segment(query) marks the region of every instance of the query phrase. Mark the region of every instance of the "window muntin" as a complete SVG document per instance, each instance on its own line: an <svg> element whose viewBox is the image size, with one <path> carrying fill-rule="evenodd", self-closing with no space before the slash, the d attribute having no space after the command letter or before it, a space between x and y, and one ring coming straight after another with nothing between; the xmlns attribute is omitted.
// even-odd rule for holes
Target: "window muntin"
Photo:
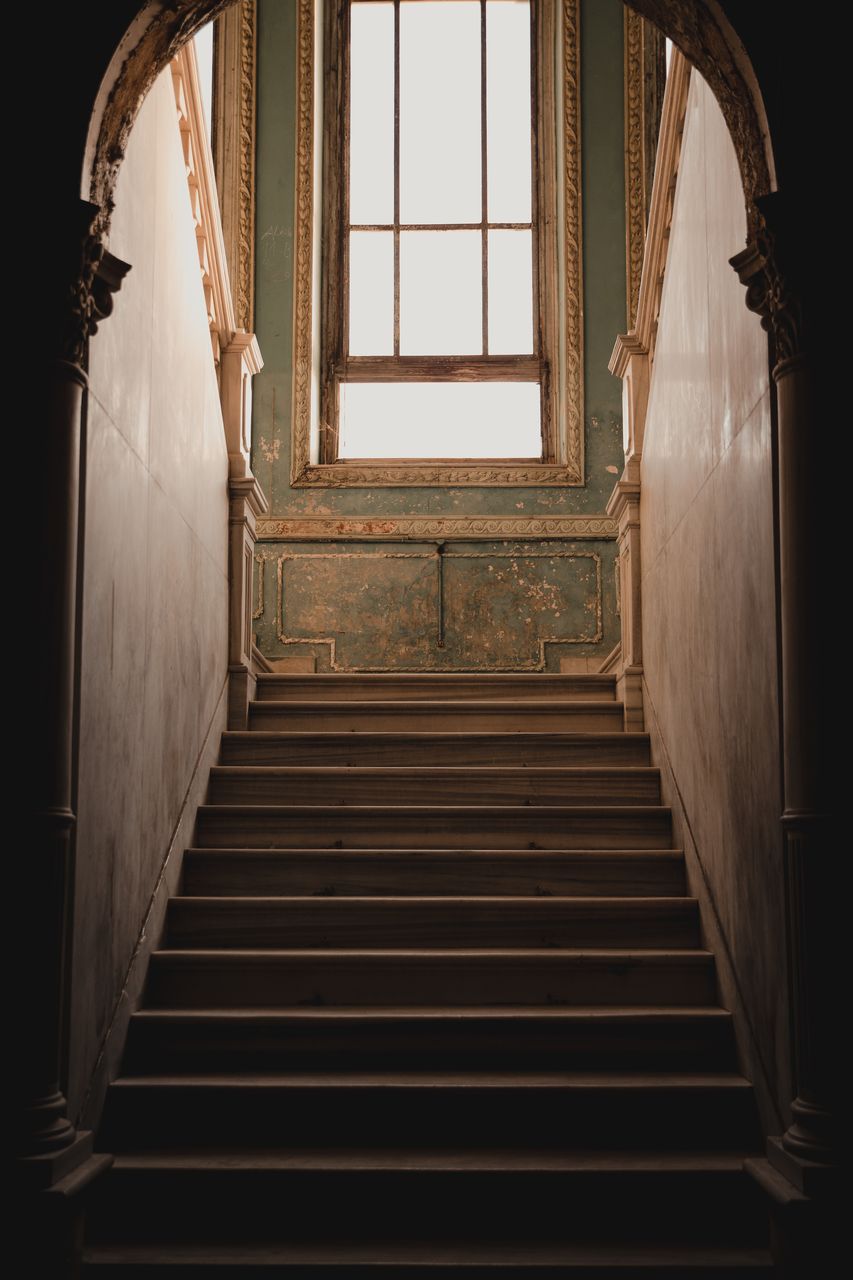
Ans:
<svg viewBox="0 0 853 1280"><path fill-rule="evenodd" d="M327 204L329 226L323 402L324 462L371 457L465 457L542 460L547 421L551 340L540 314L541 240L537 219L543 177L537 145L540 76L531 51L536 49L536 11L527 0L344 0L337 29L342 76L334 118L327 122L327 169L339 161L340 181ZM509 395L500 413L497 388L487 393L453 391L463 383L535 384ZM415 444L426 403L441 405L446 417ZM428 382L439 382L445 390L427 393ZM448 421L457 423L448 449ZM356 393L343 390L353 384L366 384ZM399 383L393 395L384 384Z"/></svg>

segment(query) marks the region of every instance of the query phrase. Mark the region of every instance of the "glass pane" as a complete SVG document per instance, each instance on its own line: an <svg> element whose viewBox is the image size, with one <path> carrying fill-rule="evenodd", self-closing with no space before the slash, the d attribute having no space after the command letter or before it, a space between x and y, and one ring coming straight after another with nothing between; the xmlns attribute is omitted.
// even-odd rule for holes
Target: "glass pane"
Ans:
<svg viewBox="0 0 853 1280"><path fill-rule="evenodd" d="M532 232L499 230L489 232L489 297L488 301L489 323L489 354L533 354L532 251Z"/></svg>
<svg viewBox="0 0 853 1280"><path fill-rule="evenodd" d="M358 3L351 6L350 129L350 222L354 224L393 223L394 73L394 11L391 3Z"/></svg>
<svg viewBox="0 0 853 1280"><path fill-rule="evenodd" d="M349 272L350 295L349 314L349 355L393 355L393 308L394 288L393 265L393 232L351 232Z"/></svg>
<svg viewBox="0 0 853 1280"><path fill-rule="evenodd" d="M351 383L340 386L340 456L346 458L541 458L540 393L539 383Z"/></svg>
<svg viewBox="0 0 853 1280"><path fill-rule="evenodd" d="M400 7L400 196L402 223L477 222L481 221L481 69L480 6L470 0L404 0Z"/></svg>
<svg viewBox="0 0 853 1280"><path fill-rule="evenodd" d="M427 232L402 232L400 238L400 355L469 355L482 353L482 268L481 233L477 231Z"/></svg>
<svg viewBox="0 0 853 1280"><path fill-rule="evenodd" d="M531 155L530 5L519 0L487 0L487 129L488 163L488 214L490 222L531 222Z"/></svg>

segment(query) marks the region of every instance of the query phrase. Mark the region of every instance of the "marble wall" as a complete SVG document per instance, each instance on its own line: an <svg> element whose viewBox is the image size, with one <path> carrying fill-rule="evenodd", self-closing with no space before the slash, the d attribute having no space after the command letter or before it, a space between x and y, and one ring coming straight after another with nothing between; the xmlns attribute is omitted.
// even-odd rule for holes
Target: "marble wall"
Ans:
<svg viewBox="0 0 853 1280"><path fill-rule="evenodd" d="M104 1044L110 1026L125 1017L157 927L168 887L176 881L183 844L191 840L191 817L206 782L208 758L218 745L227 665L227 455L171 80L168 69L154 85L135 125L119 182L110 249L131 265L113 311L91 344L85 455L84 544L79 730L78 826L69 1095L72 1115L92 1110L93 1070L105 1071Z"/></svg>
<svg viewBox="0 0 853 1280"><path fill-rule="evenodd" d="M719 107L697 73L692 74L643 450L641 504L643 641L647 716L688 857L692 888L701 899L708 940L717 952L723 999L736 1012L745 1069L757 1085L766 1127L777 1132L790 1095L779 764L775 567L772 488L773 450L767 343L757 317L746 310L743 290L727 260L745 246L746 223L735 155Z"/></svg>

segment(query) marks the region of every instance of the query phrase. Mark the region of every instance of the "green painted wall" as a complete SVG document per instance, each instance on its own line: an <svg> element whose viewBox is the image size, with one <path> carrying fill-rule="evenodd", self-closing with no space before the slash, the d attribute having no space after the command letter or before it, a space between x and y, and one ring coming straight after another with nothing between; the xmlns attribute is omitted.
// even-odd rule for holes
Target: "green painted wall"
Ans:
<svg viewBox="0 0 853 1280"><path fill-rule="evenodd" d="M255 328L266 365L255 381L253 421L253 467L270 500L272 518L303 516L517 516L601 514L622 466L621 385L606 370L616 334L625 328L625 254L623 113L623 6L620 0L581 0L582 135L586 476L584 487L462 488L291 489L289 483L292 392L293 221L295 140L296 0L258 0L258 44ZM492 602L483 617L482 664L488 666L538 663L542 640L571 633L573 640L545 645L545 664L554 668L564 656L606 655L618 640L612 541L559 544L561 558L536 555L525 572L553 602L549 613L528 624L530 613L494 560L492 594L506 599ZM313 582L326 631L348 637L339 666L393 665L375 656L395 652L388 636L397 633L401 660L408 644L397 600L402 563L387 545L337 543L314 547L330 562ZM277 592L277 560L297 550L288 543L265 543L258 548L263 564L263 608L256 622L260 647L272 657L307 650L278 638L295 634L290 605L303 590L292 560L286 560L281 575L286 588ZM466 591L482 591L480 557L453 565L456 587L446 577L445 647L435 652L425 640L402 665L477 666L477 645L465 641ZM583 622L590 603L586 587L566 574L570 550L599 557L601 626L592 633ZM366 576L367 589L354 593L341 589L355 563ZM484 632L499 614L505 643L495 648ZM329 644L314 646L320 667L328 667ZM420 560L420 591L436 567ZM356 551L374 561L341 559ZM279 593L284 601L284 624L279 623ZM320 626L320 614L310 612L312 626ZM453 542L447 551L454 556L463 549ZM302 605L295 620L308 624ZM494 547L495 556L514 549ZM423 547L434 559L435 547Z"/></svg>

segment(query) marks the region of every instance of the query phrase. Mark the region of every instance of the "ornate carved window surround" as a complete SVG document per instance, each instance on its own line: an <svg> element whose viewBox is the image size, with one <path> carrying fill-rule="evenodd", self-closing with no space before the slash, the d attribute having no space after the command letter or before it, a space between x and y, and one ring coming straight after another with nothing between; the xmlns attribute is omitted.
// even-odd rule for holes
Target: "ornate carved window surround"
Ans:
<svg viewBox="0 0 853 1280"><path fill-rule="evenodd" d="M545 148L556 164L544 166L546 180L552 184L557 224L556 247L557 266L547 274L558 282L554 295L558 352L554 423L545 461L443 460L384 459L323 462L320 441L320 263L322 191L321 186L323 56L323 0L298 0L297 75L297 159L294 240L294 381L292 423L291 485L302 488L448 486L513 487L584 485L583 342L581 206L579 0L542 0L538 58L545 60L547 50L553 50L553 89L540 114L540 129L545 135Z"/></svg>

